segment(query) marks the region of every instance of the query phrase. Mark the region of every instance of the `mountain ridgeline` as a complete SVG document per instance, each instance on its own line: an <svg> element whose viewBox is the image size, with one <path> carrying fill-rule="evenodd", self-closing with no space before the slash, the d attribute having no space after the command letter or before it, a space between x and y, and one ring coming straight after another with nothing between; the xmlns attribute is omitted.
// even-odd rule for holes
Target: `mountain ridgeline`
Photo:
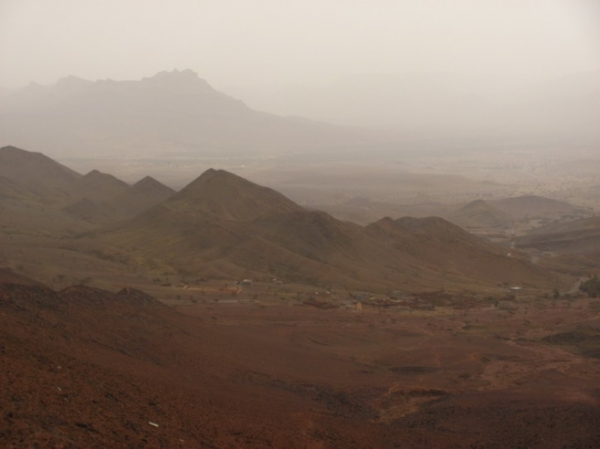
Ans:
<svg viewBox="0 0 600 449"><path fill-rule="evenodd" d="M291 153L298 150L307 151L371 144L374 140L359 131L298 118L279 116L253 110L243 103L216 90L191 70L178 71L174 70L137 81L120 81L104 80L93 82L74 77L63 78L52 86L31 85L4 97L0 107L0 145L12 143L25 148L42 148L54 156L81 156L83 148L87 157L126 155L130 157L166 156L222 157L226 156L263 157Z"/></svg>
<svg viewBox="0 0 600 449"><path fill-rule="evenodd" d="M404 218L396 220L386 218L365 227L337 220L325 212L306 210L279 193L222 170L208 170L181 191L162 203L131 219L92 233L88 238L87 244L109 251L134 254L137 261L144 259L148 266L165 264L180 272L208 278L249 278L266 279L272 277L318 285L343 285L366 289L400 288L425 290L468 285L477 286L507 282L542 285L550 280L543 271L523 260L506 256L506 250L474 236L441 218Z"/></svg>
<svg viewBox="0 0 600 449"><path fill-rule="evenodd" d="M33 153L11 146L0 148L0 205L18 216L24 208L43 222L60 218L66 219L70 218L94 225L107 223L131 217L148 208L163 201L176 192L149 176L131 186L111 175L94 170L83 176L40 153ZM37 206L49 206L49 210L40 210ZM35 227L38 223L26 223Z"/></svg>
<svg viewBox="0 0 600 449"><path fill-rule="evenodd" d="M324 212L305 209L278 192L251 182L227 171L209 169L177 193L148 176L131 186L110 175L94 170L83 176L42 155L9 147L0 149L0 160L3 170L0 176L0 205L8 211L0 221L2 228L39 233L40 222L44 224L44 232L55 232L64 236L77 236L71 248L108 258L116 258L152 276L157 268L200 278L238 279L249 278L268 280L275 277L285 280L324 286L343 286L368 290L418 290L476 288L503 283L544 286L550 282L550 276L523 258L506 256L506 249L474 236L442 218L384 218L365 227L341 221Z"/></svg>

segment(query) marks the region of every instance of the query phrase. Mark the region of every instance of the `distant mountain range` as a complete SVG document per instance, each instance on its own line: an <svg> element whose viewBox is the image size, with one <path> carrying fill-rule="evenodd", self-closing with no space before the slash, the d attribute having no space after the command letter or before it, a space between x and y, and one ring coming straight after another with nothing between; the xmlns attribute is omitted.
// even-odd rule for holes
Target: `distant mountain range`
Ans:
<svg viewBox="0 0 600 449"><path fill-rule="evenodd" d="M283 116L254 110L244 103L216 90L190 70L159 73L138 81L86 80L71 76L62 79L52 86L33 84L19 90L0 92L0 144L40 150L54 157L84 158L113 157L131 158L194 159L262 161L282 157L298 160L307 157L339 157L357 154L367 156L375 151L386 157L416 148L429 151L476 143L478 147L500 142L549 145L596 145L600 140L597 124L600 120L600 81L597 73L586 73L528 86L507 89L505 94L456 74L419 74L359 76L341 79L327 87L265 94L264 102L254 96L252 103L273 111L284 111L283 103L289 104L296 115ZM325 122L358 126L362 129L330 124ZM317 118L321 122L299 117Z"/></svg>
<svg viewBox="0 0 600 449"><path fill-rule="evenodd" d="M465 142L478 141L483 145L500 142L515 141L526 143L595 145L600 141L600 132L597 125L600 121L600 72L587 72L518 85L507 75L489 74L484 77L456 73L423 73L355 74L341 77L321 86L301 86L273 92L267 89L258 93L248 90L240 90L236 93L256 107L276 112L296 114L330 122L392 130L412 139L444 145L448 140Z"/></svg>
<svg viewBox="0 0 600 449"><path fill-rule="evenodd" d="M279 116L252 110L243 103L217 91L190 70L179 71L175 70L137 81L119 81L105 80L93 82L74 77L63 78L52 86L32 85L4 96L0 105L0 145L11 144L26 148L41 149L54 156L86 157L113 156L139 158L159 156L173 158L205 157L222 158L232 157L267 158L289 153L318 151L360 146L364 147L374 142L373 136L355 130L297 118Z"/></svg>

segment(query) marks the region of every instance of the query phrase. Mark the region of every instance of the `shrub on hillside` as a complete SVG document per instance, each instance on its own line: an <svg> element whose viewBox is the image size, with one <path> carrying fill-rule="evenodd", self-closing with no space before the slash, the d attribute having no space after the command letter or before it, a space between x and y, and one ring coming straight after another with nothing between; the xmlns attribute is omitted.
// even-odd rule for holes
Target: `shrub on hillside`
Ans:
<svg viewBox="0 0 600 449"><path fill-rule="evenodd" d="M579 286L580 291L587 293L588 297L595 298L600 296L600 281L597 274L591 278L586 281L581 283L580 288Z"/></svg>

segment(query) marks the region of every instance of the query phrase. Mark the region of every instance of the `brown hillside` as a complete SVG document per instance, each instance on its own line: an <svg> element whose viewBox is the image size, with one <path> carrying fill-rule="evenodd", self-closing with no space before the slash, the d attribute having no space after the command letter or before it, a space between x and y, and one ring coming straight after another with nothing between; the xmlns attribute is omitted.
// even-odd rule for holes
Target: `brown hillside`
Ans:
<svg viewBox="0 0 600 449"><path fill-rule="evenodd" d="M57 198L63 200L69 197L69 190L72 184L81 177L81 175L40 153L29 152L12 146L0 147L0 177L6 178L25 190L52 202Z"/></svg>
<svg viewBox="0 0 600 449"><path fill-rule="evenodd" d="M79 179L72 185L71 198L78 200L85 198L95 202L104 202L124 193L129 189L129 185L113 176L109 174L102 173L97 170L92 170L84 176Z"/></svg>
<svg viewBox="0 0 600 449"><path fill-rule="evenodd" d="M73 184L73 190L70 196L80 199L62 209L64 213L73 218L96 224L107 224L130 218L166 200L174 194L173 190L148 176L131 186L111 175L102 173L97 170L93 170Z"/></svg>
<svg viewBox="0 0 600 449"><path fill-rule="evenodd" d="M101 205L85 197L77 201L62 209L63 213L75 219L85 221L94 224L105 224L114 221L114 214L112 210L101 203Z"/></svg>
<svg viewBox="0 0 600 449"><path fill-rule="evenodd" d="M519 238L517 241L518 246L526 248L535 248L539 250L556 252L563 254L589 254L600 253L600 217L594 217L545 226L534 230L527 235Z"/></svg>
<svg viewBox="0 0 600 449"><path fill-rule="evenodd" d="M475 200L448 215L448 220L464 228L471 229L483 228L487 229L492 228L508 228L511 224L511 216L498 208L483 200Z"/></svg>
<svg viewBox="0 0 600 449"><path fill-rule="evenodd" d="M274 212L281 213L300 210L299 206L281 194L271 189L257 185L238 176L223 170L217 170L209 169L175 195L169 203L193 207L195 213L220 219L240 221L250 220Z"/></svg>
<svg viewBox="0 0 600 449"><path fill-rule="evenodd" d="M60 236L71 235L99 224L106 224L129 218L166 199L173 193L171 189L150 178L146 179L131 187L111 175L101 173L96 170L82 176L42 154L30 152L13 147L0 148L0 229L12 233L33 235Z"/></svg>
<svg viewBox="0 0 600 449"><path fill-rule="evenodd" d="M387 218L368 226L367 230L371 233L378 234L381 239L385 239L390 247L402 253L409 254L420 261L427 268L449 283L456 282L461 278L491 282L503 282L527 284L546 283L550 281L550 277L542 270L530 264L526 259L507 255L506 249L471 234L441 218L433 217L421 219L406 217L396 220ZM421 273L413 268L413 272L420 277Z"/></svg>
<svg viewBox="0 0 600 449"><path fill-rule="evenodd" d="M544 286L549 280L541 271L523 261L507 257L504 250L469 234L442 219L402 219L393 223L391 232L381 234L382 223L364 227L338 221L326 213L307 211L280 194L223 171L209 170L172 198L128 221L93 235L84 242L100 250L131 251L136 260L145 259L149 267L155 261L166 263L178 271L206 276L271 278L275 276L309 283L347 285L364 288L386 288L429 289L461 284L515 282Z"/></svg>
<svg viewBox="0 0 600 449"><path fill-rule="evenodd" d="M105 201L104 204L112 210L112 221L122 220L133 217L138 214L166 200L174 195L175 191L149 176L147 176L136 183L119 195Z"/></svg>
<svg viewBox="0 0 600 449"><path fill-rule="evenodd" d="M15 284L19 285L40 286L40 283L20 274L16 273L10 269L6 268L0 268L0 284Z"/></svg>
<svg viewBox="0 0 600 449"><path fill-rule="evenodd" d="M118 220L121 216L115 209L113 205L115 198L122 196L130 189L129 185L113 176L109 174L102 173L97 170L92 170L84 176L80 178L71 185L69 193L72 202L61 210L65 215L71 218L84 221L93 224L107 224Z"/></svg>
<svg viewBox="0 0 600 449"><path fill-rule="evenodd" d="M0 176L0 202L4 201L13 200L25 200L29 197L34 199L35 195L11 180Z"/></svg>
<svg viewBox="0 0 600 449"><path fill-rule="evenodd" d="M577 215L583 212L581 208L578 208L566 202L538 196L532 195L524 196L489 201L491 205L508 215L517 219L540 217L555 218L566 215Z"/></svg>
<svg viewBox="0 0 600 449"><path fill-rule="evenodd" d="M176 192L174 190L166 186L150 176L146 176L140 180L133 185L131 191L137 194L142 195L164 196L166 200L166 198Z"/></svg>

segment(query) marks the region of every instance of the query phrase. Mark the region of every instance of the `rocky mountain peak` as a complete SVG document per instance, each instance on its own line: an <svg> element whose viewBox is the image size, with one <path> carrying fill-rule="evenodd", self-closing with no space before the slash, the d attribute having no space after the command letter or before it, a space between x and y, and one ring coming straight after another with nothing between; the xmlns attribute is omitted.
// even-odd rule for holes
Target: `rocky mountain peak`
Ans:
<svg viewBox="0 0 600 449"><path fill-rule="evenodd" d="M269 188L260 186L225 170L219 170L209 169L174 196L173 201L189 203L209 214L232 220L244 220L253 219L271 213L282 213L303 209L283 195Z"/></svg>

